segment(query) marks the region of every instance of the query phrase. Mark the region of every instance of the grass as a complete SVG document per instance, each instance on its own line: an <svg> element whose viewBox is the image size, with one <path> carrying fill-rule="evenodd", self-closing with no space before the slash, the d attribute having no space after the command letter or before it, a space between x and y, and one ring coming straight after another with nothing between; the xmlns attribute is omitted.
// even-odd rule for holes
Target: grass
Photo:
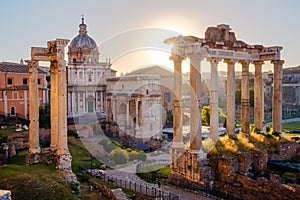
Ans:
<svg viewBox="0 0 300 200"><path fill-rule="evenodd" d="M28 131L24 130L19 132L15 131L16 128L12 126L9 126L5 129L0 129L0 138L1 136L4 137L15 135L28 134Z"/></svg>
<svg viewBox="0 0 300 200"><path fill-rule="evenodd" d="M292 130L300 130L300 122L289 122L291 123L286 123L282 124L282 132L286 132L285 133ZM289 132L288 135L293 136L300 136L300 134L294 133L290 134Z"/></svg>
<svg viewBox="0 0 300 200"><path fill-rule="evenodd" d="M12 191L12 199L16 200L37 199L79 199L74 195L73 195L69 184L65 182L64 178L56 171L53 165L38 164L29 166L25 166L25 155L23 152L19 152L14 158L9 160L9 164L5 166L0 166L0 188L10 190Z"/></svg>

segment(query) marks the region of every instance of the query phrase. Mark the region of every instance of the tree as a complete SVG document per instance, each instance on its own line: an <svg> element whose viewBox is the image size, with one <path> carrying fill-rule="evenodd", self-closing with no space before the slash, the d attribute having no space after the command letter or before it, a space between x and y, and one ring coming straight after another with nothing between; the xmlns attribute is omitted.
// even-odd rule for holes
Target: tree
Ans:
<svg viewBox="0 0 300 200"><path fill-rule="evenodd" d="M202 110L202 124L205 126L209 126L210 124L210 106L204 106ZM218 108L219 121L220 123L224 123L226 119L226 117L223 113L221 108Z"/></svg>

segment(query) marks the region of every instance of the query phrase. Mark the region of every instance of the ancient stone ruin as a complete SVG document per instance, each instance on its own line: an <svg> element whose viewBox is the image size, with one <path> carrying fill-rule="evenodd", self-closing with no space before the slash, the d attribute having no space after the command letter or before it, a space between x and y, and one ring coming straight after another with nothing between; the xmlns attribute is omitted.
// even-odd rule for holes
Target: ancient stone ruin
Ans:
<svg viewBox="0 0 300 200"><path fill-rule="evenodd" d="M69 40L65 39L58 39L51 41L47 41L47 48L39 47L31 47L31 60L27 60L29 72L29 94L30 98L29 107L30 105L29 114L30 123L29 128L29 151L26 160L28 164L32 164L42 162L49 162L54 161L58 169L62 171L68 172L70 181L76 180L76 176L72 173L71 164L72 157L68 149L67 136L67 101L66 94L67 96L66 77L66 63L64 59L65 52L64 51L65 46L68 44ZM51 138L50 151L41 151L39 143L39 123L38 90L37 74L38 64L39 61L50 61L50 68L51 88L50 92L51 114Z"/></svg>
<svg viewBox="0 0 300 200"><path fill-rule="evenodd" d="M283 48L279 46L265 47L262 45L251 45L236 39L235 33L230 31L229 25L221 24L214 27L208 27L205 33L205 38L200 38L193 36L179 36L166 39L165 43L172 45L172 50L170 58L174 63L174 126L174 135L173 144L171 150L171 173L169 180L175 184L188 187L195 186L194 188L203 189L207 188L212 189L216 187L212 174L212 170L208 165L209 162L206 154L202 149L202 128L200 98L201 84L201 62L206 58L211 65L210 102L210 137L215 143L218 139L218 129L219 125L218 110L218 63L222 61L227 64L227 104L226 111L227 115L226 126L228 135L235 133L235 63L241 64L242 68L242 89L241 104L242 108L241 123L241 132L250 135L250 118L249 114L250 108L249 83L249 64L255 65L255 79L254 116L255 128L263 131L264 111L262 69L264 62L269 61L274 65L272 118L273 126L273 130L281 133L282 104L282 69L284 61L280 59L280 52ZM182 124L182 91L181 87L182 79L182 61L188 58L190 61L190 83L191 87L190 124L190 144L187 148L183 143ZM258 164L265 160L265 154L260 152L261 160L254 165L260 168L264 168L266 163ZM246 159L252 159L252 157L240 156L240 160ZM222 176L230 173L225 172ZM243 171L248 172L245 168Z"/></svg>

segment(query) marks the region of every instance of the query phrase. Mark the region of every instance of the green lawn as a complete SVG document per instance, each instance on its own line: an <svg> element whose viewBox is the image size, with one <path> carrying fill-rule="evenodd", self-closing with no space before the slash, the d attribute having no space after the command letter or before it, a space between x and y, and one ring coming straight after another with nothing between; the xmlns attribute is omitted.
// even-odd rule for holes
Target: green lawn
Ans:
<svg viewBox="0 0 300 200"><path fill-rule="evenodd" d="M282 124L282 132L287 132L291 130L300 130L300 122L293 122L289 123L286 123ZM293 136L300 136L300 134L294 133L289 133L286 135Z"/></svg>

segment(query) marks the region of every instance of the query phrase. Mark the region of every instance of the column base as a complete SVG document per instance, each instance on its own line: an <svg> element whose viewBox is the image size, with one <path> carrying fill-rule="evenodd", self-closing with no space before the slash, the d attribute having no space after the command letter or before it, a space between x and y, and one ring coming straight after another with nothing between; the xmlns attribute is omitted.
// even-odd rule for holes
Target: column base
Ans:
<svg viewBox="0 0 300 200"><path fill-rule="evenodd" d="M183 142L173 142L171 146L171 148L181 149L185 149L185 146Z"/></svg>
<svg viewBox="0 0 300 200"><path fill-rule="evenodd" d="M71 170L71 165L72 157L70 153L65 153L67 154L57 154L55 159L56 167L56 168L60 170L65 171Z"/></svg>
<svg viewBox="0 0 300 200"><path fill-rule="evenodd" d="M29 165L40 163L40 153L38 152L35 153L29 152L26 154L26 164Z"/></svg>
<svg viewBox="0 0 300 200"><path fill-rule="evenodd" d="M198 160L207 159L207 153L203 152L203 150L189 150L189 153L194 154L196 154L198 159Z"/></svg>

